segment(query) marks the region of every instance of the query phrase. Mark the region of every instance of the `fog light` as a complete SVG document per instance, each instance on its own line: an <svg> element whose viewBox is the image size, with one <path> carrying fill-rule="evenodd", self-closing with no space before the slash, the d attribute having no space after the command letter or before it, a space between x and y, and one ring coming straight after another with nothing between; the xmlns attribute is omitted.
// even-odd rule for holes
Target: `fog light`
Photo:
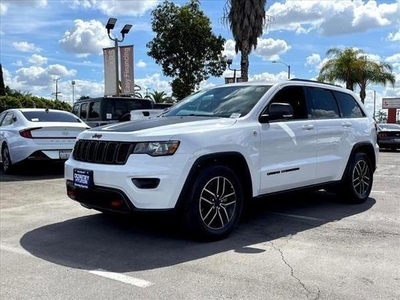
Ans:
<svg viewBox="0 0 400 300"><path fill-rule="evenodd" d="M112 200L111 203L110 203L113 208L118 208L122 206L123 206L124 202L123 204L123 200L119 200L120 199L116 200Z"/></svg>

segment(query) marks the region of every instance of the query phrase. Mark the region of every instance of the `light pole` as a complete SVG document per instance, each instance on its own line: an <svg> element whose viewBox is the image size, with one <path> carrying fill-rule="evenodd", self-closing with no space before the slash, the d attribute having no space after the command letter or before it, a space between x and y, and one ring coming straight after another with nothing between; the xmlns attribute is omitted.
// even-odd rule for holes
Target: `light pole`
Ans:
<svg viewBox="0 0 400 300"><path fill-rule="evenodd" d="M282 61L278 61L274 60L274 61L271 62L274 63L279 63L283 64L287 66L288 79L290 79L290 65Z"/></svg>
<svg viewBox="0 0 400 300"><path fill-rule="evenodd" d="M74 91L75 81L73 81L75 80L71 81L72 89L72 105L74 105L75 96Z"/></svg>
<svg viewBox="0 0 400 300"><path fill-rule="evenodd" d="M124 25L124 26L121 31L122 38L119 40L117 37L113 38L111 37L110 32L115 26L117 19L115 18L109 18L105 28L107 29L108 36L110 40L114 41L115 54L116 82L116 96L118 97L120 93L119 90L119 73L118 52L118 43L123 41L125 36L129 31L131 29L132 25L128 24Z"/></svg>
<svg viewBox="0 0 400 300"><path fill-rule="evenodd" d="M233 81L236 82L236 71L242 71L239 69L231 69L231 64L232 66L233 61L232 59L228 59L227 61L228 69L234 71Z"/></svg>
<svg viewBox="0 0 400 300"><path fill-rule="evenodd" d="M374 98L373 113L373 118L375 121L376 106L376 90L373 90L374 94Z"/></svg>
<svg viewBox="0 0 400 300"><path fill-rule="evenodd" d="M55 78L54 77L53 82L55 82L55 93L52 93L52 95L55 95L55 100L58 100L58 94L60 94L60 92L58 90L58 82L60 78Z"/></svg>

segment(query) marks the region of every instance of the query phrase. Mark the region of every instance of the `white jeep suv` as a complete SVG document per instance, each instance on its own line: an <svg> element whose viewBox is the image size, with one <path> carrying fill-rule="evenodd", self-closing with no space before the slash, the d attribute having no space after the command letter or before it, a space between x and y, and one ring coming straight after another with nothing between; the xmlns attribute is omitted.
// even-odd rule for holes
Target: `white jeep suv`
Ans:
<svg viewBox="0 0 400 300"><path fill-rule="evenodd" d="M200 91L184 99L158 117L103 126L87 130L79 135L72 154L65 164L65 174L68 196L88 208L92 208L102 212L127 213L143 210L177 210L182 218L185 227L193 236L211 239L221 239L230 234L239 220L245 203L255 197L300 189L329 189L350 203L363 203L369 196L378 159L376 124L354 93L343 88L308 80L295 79L277 83L253 82L228 84Z"/></svg>

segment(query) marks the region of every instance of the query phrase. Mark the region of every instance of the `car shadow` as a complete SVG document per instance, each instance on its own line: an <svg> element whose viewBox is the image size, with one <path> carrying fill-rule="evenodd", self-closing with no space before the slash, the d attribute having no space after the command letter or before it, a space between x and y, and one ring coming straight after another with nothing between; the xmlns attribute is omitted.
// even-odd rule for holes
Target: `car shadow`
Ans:
<svg viewBox="0 0 400 300"><path fill-rule="evenodd" d="M15 169L12 174L5 174L0 170L0 182L19 181L51 179L58 178L62 178L64 175L64 162L48 162L46 161L40 162L31 162L18 165Z"/></svg>
<svg viewBox="0 0 400 300"><path fill-rule="evenodd" d="M187 237L183 232L174 214L141 214L130 217L109 216L104 214L94 214L44 226L26 233L20 240L22 247L34 256L56 264L79 269L96 270L100 269L115 272L128 272L166 267L203 258L228 251L234 251L251 255L265 251L255 244L269 243L276 239L287 237L315 228L325 224L362 213L370 209L376 202L373 198L369 198L365 203L357 205L350 205L342 203L330 194L318 192L309 194L300 199L294 195L290 195L267 198L254 202L242 219L235 231L226 239L214 242L200 242Z"/></svg>

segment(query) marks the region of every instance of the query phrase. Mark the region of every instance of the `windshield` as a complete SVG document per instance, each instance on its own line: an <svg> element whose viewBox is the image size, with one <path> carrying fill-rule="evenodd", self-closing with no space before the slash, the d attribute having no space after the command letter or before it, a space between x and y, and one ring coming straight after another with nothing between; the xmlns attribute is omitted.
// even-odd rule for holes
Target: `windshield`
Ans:
<svg viewBox="0 0 400 300"><path fill-rule="evenodd" d="M217 87L197 92L187 97L167 111L161 116L205 116L214 117L235 118L242 117L249 113L250 111L271 86L269 85L235 85L233 86L229 86Z"/></svg>

